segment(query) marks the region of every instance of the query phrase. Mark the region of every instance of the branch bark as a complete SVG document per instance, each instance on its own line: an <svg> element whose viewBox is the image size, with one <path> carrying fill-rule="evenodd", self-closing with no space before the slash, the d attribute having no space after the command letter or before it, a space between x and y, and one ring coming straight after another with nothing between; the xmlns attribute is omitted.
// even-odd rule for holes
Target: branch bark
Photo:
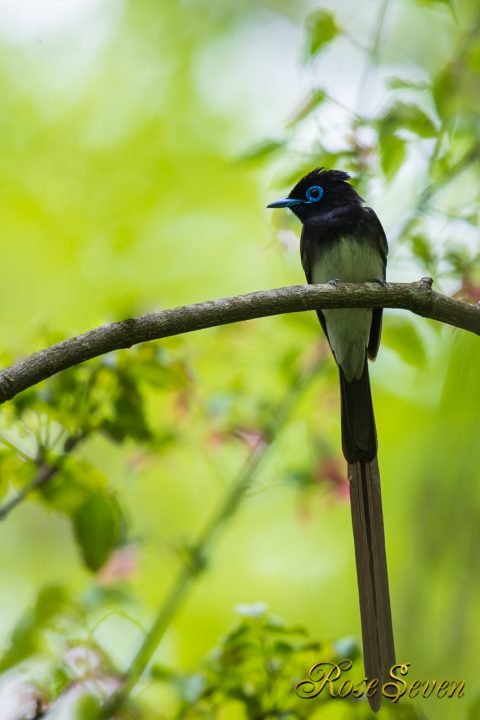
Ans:
<svg viewBox="0 0 480 720"><path fill-rule="evenodd" d="M414 283L389 283L385 288L376 283L351 284L291 286L220 299L166 310L101 326L37 352L0 371L0 404L30 387L68 368L115 350L128 348L136 344L212 327L263 317L315 309L365 307L379 307L405 309L415 313L480 335L480 307L455 300L431 290L432 278L424 278Z"/></svg>

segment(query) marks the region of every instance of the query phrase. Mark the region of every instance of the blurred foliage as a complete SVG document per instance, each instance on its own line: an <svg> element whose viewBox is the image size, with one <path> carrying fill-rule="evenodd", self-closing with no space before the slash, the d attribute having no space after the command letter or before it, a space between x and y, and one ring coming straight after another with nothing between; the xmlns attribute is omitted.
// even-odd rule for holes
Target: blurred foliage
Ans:
<svg viewBox="0 0 480 720"><path fill-rule="evenodd" d="M307 53L310 58L315 57L323 47L326 44L333 40L340 30L337 25L333 14L324 10L319 10L308 17L306 26L307 32Z"/></svg>
<svg viewBox="0 0 480 720"><path fill-rule="evenodd" d="M479 194L480 13L470 0L394 0L291 3L285 0L156 3L149 0L5 3L0 18L2 277L2 364L95 325L161 307L304 281L298 257L298 225L289 213L275 213L266 226L264 205L315 165L348 169L361 193L382 219L390 242L389 279L406 280L430 273L441 290L473 302L480 301ZM166 607L175 572L186 578L187 602L175 605L150 669L116 716L128 718L372 718L366 702L300 701L293 689L315 661L349 655L362 673L357 643L334 640L360 634L345 469L340 449L337 375L313 314L300 313L220 328L112 354L60 374L3 405L0 421L0 525L2 557L0 717L4 720L39 717L91 720L101 716L101 703L120 687L159 607ZM478 718L480 582L476 553L480 523L478 416L480 393L478 340L403 313L385 312L382 351L373 373L398 658L411 664L415 678L465 678L462 718ZM450 703L433 699L383 705L378 718L451 718ZM231 629L231 609L239 604L240 621ZM285 622L266 612L265 601Z"/></svg>
<svg viewBox="0 0 480 720"><path fill-rule="evenodd" d="M345 639L335 644L312 641L304 627L288 627L281 619L269 614L261 603L249 606L238 606L237 612L243 617L207 657L197 673L188 675L175 673L163 666L153 665L151 674L155 680L174 685L179 701L178 718L193 718L214 717L225 708L229 708L235 717L255 718L272 717L287 717L298 718L323 716L322 706L331 705L326 698L318 701L316 711L295 693L295 685L320 656L327 662L340 662L345 652L349 657L358 658L359 654L358 648L351 639Z"/></svg>

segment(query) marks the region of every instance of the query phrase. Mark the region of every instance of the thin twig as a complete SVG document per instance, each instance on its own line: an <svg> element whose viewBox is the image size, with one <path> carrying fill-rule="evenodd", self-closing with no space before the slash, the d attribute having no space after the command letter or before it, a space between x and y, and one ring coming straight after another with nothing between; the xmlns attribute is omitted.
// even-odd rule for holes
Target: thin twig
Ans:
<svg viewBox="0 0 480 720"><path fill-rule="evenodd" d="M16 445L2 434L0 434L0 444L1 444L13 451L20 457L27 462L33 461L34 459L33 455L29 455L22 450Z"/></svg>
<svg viewBox="0 0 480 720"><path fill-rule="evenodd" d="M397 232L397 236L407 238L415 224L418 217L424 213L433 197L437 194L473 164L480 159L480 145L474 144L449 170L441 179L429 185L420 193L417 204L406 220L401 226ZM440 133L435 144L432 155L429 162L429 169L428 174L430 175L440 148L441 137L444 133Z"/></svg>
<svg viewBox="0 0 480 720"><path fill-rule="evenodd" d="M37 473L31 482L19 491L18 494L0 506L0 521L5 519L13 509L26 499L28 495L46 485L61 469L66 459L78 445L84 436L79 435L68 437L64 444L63 453L54 462L50 463L46 462L41 456L36 461L38 469Z"/></svg>
<svg viewBox="0 0 480 720"><path fill-rule="evenodd" d="M374 64L378 63L380 52L380 46L389 0L381 0L381 6L379 10L378 17L373 32L373 37L371 46L362 76L359 82L357 104L357 112L360 116L363 111L364 102L363 102L371 72Z"/></svg>
<svg viewBox="0 0 480 720"><path fill-rule="evenodd" d="M151 660L190 586L205 566L210 551L219 533L231 517L238 509L243 499L250 488L258 470L270 451L276 438L290 416L293 409L299 398L315 376L319 366L315 365L305 372L299 375L273 416L273 420L267 432L267 438L262 437L257 442L244 466L218 510L208 523L190 550L188 562L182 567L176 580L160 609L150 629L125 675L125 681L121 689L108 700L102 712L102 717L108 719L124 703L138 683Z"/></svg>

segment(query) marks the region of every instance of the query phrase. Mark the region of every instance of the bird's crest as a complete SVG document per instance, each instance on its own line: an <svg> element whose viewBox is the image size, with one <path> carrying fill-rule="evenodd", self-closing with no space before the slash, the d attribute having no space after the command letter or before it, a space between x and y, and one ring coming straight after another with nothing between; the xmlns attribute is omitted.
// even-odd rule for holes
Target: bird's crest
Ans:
<svg viewBox="0 0 480 720"><path fill-rule="evenodd" d="M315 183L319 183L326 189L341 186L345 183L347 183L350 177L349 173L341 170L331 169L319 166L308 173L300 180L290 192L289 197L302 197L306 189Z"/></svg>

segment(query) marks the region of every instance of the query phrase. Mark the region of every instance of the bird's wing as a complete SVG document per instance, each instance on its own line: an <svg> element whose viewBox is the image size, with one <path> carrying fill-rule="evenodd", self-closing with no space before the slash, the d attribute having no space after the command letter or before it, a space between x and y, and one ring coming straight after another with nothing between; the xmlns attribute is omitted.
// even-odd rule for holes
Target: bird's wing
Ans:
<svg viewBox="0 0 480 720"><path fill-rule="evenodd" d="M388 251L388 244L385 232L381 223L378 217L373 209L369 207L363 207L363 211L365 212L365 216L369 218L370 233L375 236L377 240L379 249L381 253L385 268L386 266ZM385 279L385 277L381 279Z"/></svg>
<svg viewBox="0 0 480 720"><path fill-rule="evenodd" d="M300 246L301 260L308 284L312 284L312 271L316 249L316 244L307 225L303 225L300 242ZM329 341L325 318L321 310L316 310L317 315L328 342Z"/></svg>
<svg viewBox="0 0 480 720"><path fill-rule="evenodd" d="M378 279L385 280L386 274L386 266L388 250L388 242L382 225L375 212L372 208L365 207L364 210L369 220L369 232L373 235L372 239L377 243L382 256L384 267L384 272L383 277ZM375 308L372 314L372 322L367 350L368 356L370 360L375 360L378 352L381 336L383 308Z"/></svg>

